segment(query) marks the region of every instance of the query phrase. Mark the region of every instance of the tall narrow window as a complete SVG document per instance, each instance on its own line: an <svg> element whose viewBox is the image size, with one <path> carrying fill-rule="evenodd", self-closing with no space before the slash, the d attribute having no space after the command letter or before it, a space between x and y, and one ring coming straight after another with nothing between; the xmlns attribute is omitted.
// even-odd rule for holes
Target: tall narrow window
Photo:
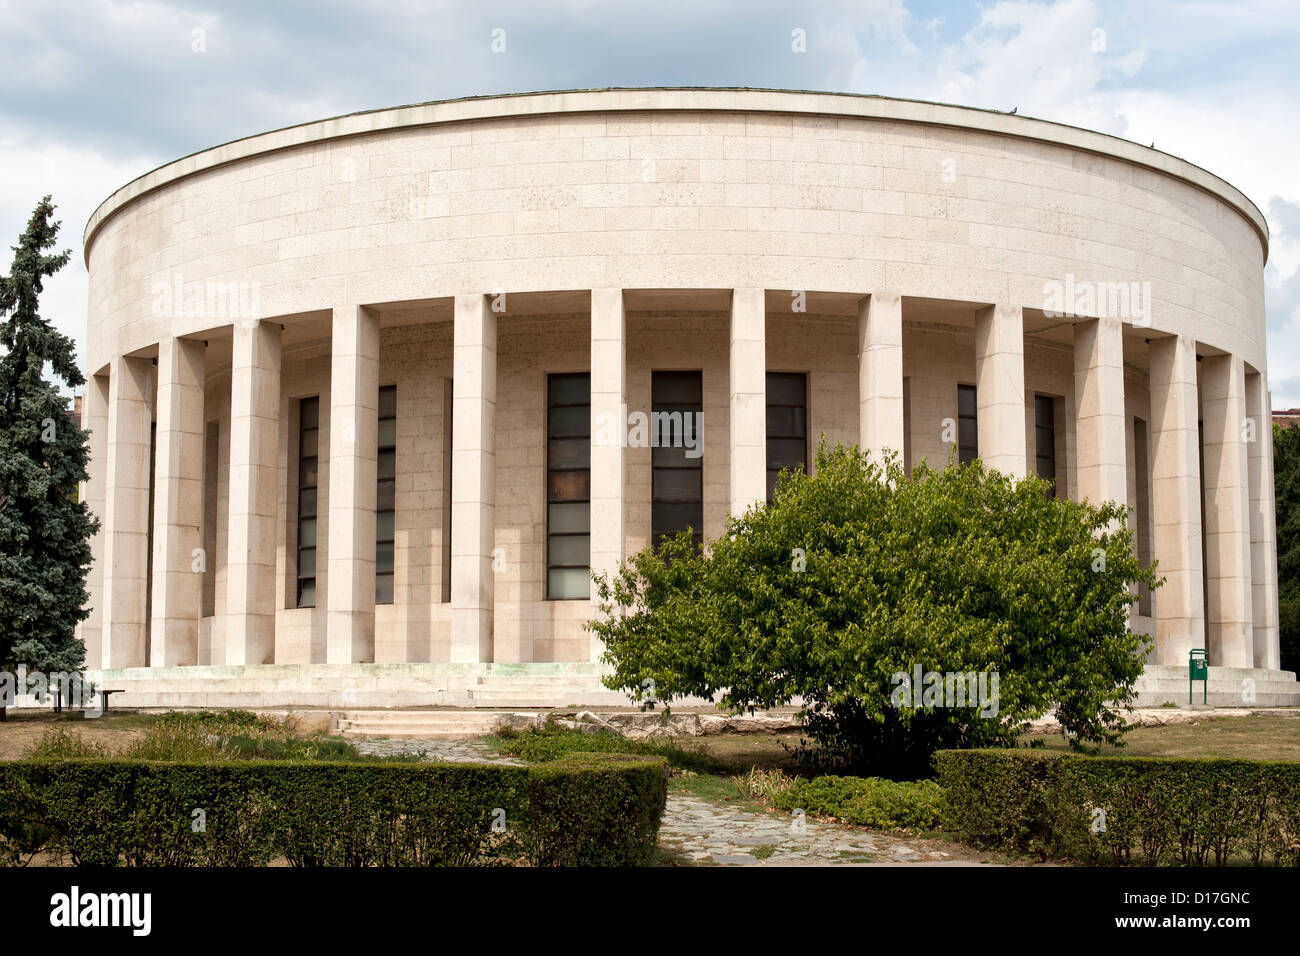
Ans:
<svg viewBox="0 0 1300 956"><path fill-rule="evenodd" d="M590 373L548 375L548 440L547 599L588 599L590 595Z"/></svg>
<svg viewBox="0 0 1300 956"><path fill-rule="evenodd" d="M1152 559L1152 535L1150 522L1149 465L1149 452L1147 422L1139 418L1134 420L1135 509L1134 520L1136 527L1136 546L1138 561L1144 566L1149 566ZM1139 587L1138 615L1150 617L1152 612L1151 589L1143 582Z"/></svg>
<svg viewBox="0 0 1300 956"><path fill-rule="evenodd" d="M1056 469L1055 401L1051 396L1035 396L1035 422L1036 468L1037 475L1052 482L1053 487L1048 497L1055 497Z"/></svg>
<svg viewBox="0 0 1300 956"><path fill-rule="evenodd" d="M297 608L315 607L316 599L317 490L318 474L319 398L313 397L299 400L299 452L297 562Z"/></svg>
<svg viewBox="0 0 1300 956"><path fill-rule="evenodd" d="M978 421L976 387L967 385L958 385L958 439L959 463L967 464L978 458Z"/></svg>
<svg viewBox="0 0 1300 956"><path fill-rule="evenodd" d="M691 528L697 547L703 544L702 450L702 373L698 371L654 371L652 375L652 419L650 424L652 452L652 539L657 543L662 535L671 536Z"/></svg>
<svg viewBox="0 0 1300 956"><path fill-rule="evenodd" d="M376 604L392 604L394 600L395 485L396 411L396 386L386 386L379 389L376 518L376 573L375 596Z"/></svg>
<svg viewBox="0 0 1300 956"><path fill-rule="evenodd" d="M767 501L771 502L779 474L783 470L807 466L807 424L806 375L802 373L779 373L769 372L766 376L767 452L766 456L767 478Z"/></svg>

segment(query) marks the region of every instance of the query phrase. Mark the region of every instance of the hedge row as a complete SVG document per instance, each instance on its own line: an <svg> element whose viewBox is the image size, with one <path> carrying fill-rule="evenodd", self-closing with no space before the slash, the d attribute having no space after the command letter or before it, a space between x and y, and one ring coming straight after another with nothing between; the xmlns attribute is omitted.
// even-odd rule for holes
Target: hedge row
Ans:
<svg viewBox="0 0 1300 956"><path fill-rule="evenodd" d="M299 762L185 763L109 760L0 762L0 859L22 859L37 851L76 865L205 866L261 866L278 859L297 866L405 866L527 863L544 866L640 865L651 861L666 800L667 768L662 760L622 755L584 755L537 766L454 764L390 764Z"/></svg>
<svg viewBox="0 0 1300 956"><path fill-rule="evenodd" d="M1300 865L1300 763L1221 759L1101 757L1008 750L939 751L935 757L945 795L944 824L976 844L1049 858L1084 862L1201 865L1247 862L1254 864Z"/></svg>

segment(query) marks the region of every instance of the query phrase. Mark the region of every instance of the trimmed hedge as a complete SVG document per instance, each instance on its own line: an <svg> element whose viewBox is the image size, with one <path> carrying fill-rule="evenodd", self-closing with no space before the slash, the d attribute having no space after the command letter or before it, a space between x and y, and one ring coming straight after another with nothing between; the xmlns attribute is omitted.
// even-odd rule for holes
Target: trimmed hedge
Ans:
<svg viewBox="0 0 1300 956"><path fill-rule="evenodd" d="M541 866L643 865L652 860L667 793L667 768L662 760L620 755L581 755L534 767L486 764L270 762L190 763L112 760L34 760L0 763L0 860L21 858L40 851L78 866L263 866L278 858L296 866L393 866L525 864ZM205 812L199 829L194 810Z"/></svg>
<svg viewBox="0 0 1300 956"><path fill-rule="evenodd" d="M935 759L945 793L944 824L975 844L1048 858L1112 864L1224 865L1231 861L1255 864L1300 865L1300 763L1221 759L1106 757L1010 750L938 751Z"/></svg>

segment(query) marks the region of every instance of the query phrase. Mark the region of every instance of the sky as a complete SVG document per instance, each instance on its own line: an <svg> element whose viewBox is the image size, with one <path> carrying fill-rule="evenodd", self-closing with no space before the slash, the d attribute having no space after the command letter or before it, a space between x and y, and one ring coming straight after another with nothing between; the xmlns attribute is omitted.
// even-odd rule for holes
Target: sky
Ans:
<svg viewBox="0 0 1300 956"><path fill-rule="evenodd" d="M990 108L1096 129L1160 149L1204 167L1241 189L1264 213L1271 231L1266 280L1270 384L1275 408L1300 407L1300 129L1295 120L1300 17L1298 0L1246 0L1218 3L1177 0L1002 0L980 3L927 0L658 0L654 3L596 0L418 2L414 0L258 0L203 4L146 0L0 0L0 237L12 245L41 195L53 194L73 261L47 285L41 313L85 346L86 284L81 238L88 216L113 190L160 164L231 139L343 113L461 96L608 86L744 86L877 94ZM795 30L804 31L806 51L795 53Z"/></svg>

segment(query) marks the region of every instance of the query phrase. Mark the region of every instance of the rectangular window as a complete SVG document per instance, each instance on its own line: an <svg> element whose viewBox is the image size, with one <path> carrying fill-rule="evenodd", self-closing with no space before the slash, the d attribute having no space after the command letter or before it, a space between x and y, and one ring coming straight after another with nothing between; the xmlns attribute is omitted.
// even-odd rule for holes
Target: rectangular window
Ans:
<svg viewBox="0 0 1300 956"><path fill-rule="evenodd" d="M968 385L958 385L958 439L959 461L963 465L972 462L979 456L978 447L978 421L976 387Z"/></svg>
<svg viewBox="0 0 1300 956"><path fill-rule="evenodd" d="M663 535L671 536L690 528L697 546L703 545L702 445L697 423L702 420L702 372L694 371L652 371L652 419L650 427L652 450L652 539L656 544Z"/></svg>
<svg viewBox="0 0 1300 956"><path fill-rule="evenodd" d="M396 412L396 386L386 386L379 389L376 520L376 573L375 596L376 604L392 604L394 600L395 486Z"/></svg>
<svg viewBox="0 0 1300 956"><path fill-rule="evenodd" d="M770 372L766 374L767 500L771 502L778 476L782 470L800 467L807 468L807 376L802 373L778 373Z"/></svg>
<svg viewBox="0 0 1300 956"><path fill-rule="evenodd" d="M298 489L297 568L297 608L316 607L316 565L319 414L319 397L300 399L299 412Z"/></svg>
<svg viewBox="0 0 1300 956"><path fill-rule="evenodd" d="M1052 482L1053 488L1048 497L1055 497L1056 465L1055 400L1051 396L1035 396L1035 421L1036 471L1037 475Z"/></svg>
<svg viewBox="0 0 1300 956"><path fill-rule="evenodd" d="M547 596L549 600L590 598L590 373L566 373L548 375L547 477Z"/></svg>
<svg viewBox="0 0 1300 956"><path fill-rule="evenodd" d="M1149 465L1149 452L1147 422L1139 418L1134 420L1135 511L1134 520L1136 527L1136 545L1138 561L1144 566L1149 566L1152 559L1152 535L1150 522ZM1152 610L1151 589L1144 583L1139 585L1138 615L1151 617Z"/></svg>

